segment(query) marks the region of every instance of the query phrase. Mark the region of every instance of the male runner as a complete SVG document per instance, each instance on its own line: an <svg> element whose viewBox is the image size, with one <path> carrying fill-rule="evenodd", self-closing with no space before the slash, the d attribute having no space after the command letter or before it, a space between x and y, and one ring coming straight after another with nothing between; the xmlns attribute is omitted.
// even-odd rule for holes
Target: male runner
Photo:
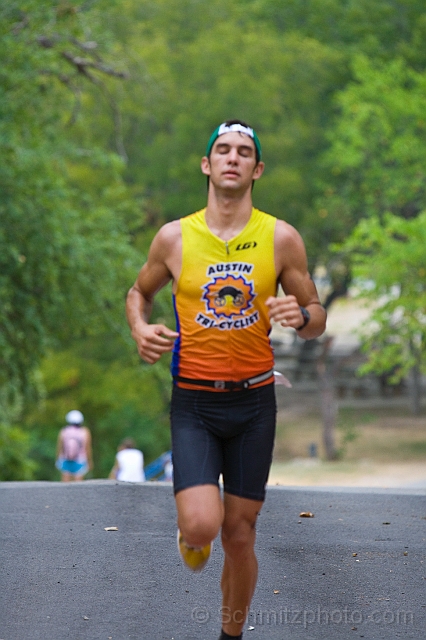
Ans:
<svg viewBox="0 0 426 640"><path fill-rule="evenodd" d="M260 142L255 132L243 122L233 120L220 125L212 135L201 163L201 170L208 178L207 208L164 225L153 239L147 260L127 297L127 318L141 358L152 365L166 352L173 351L172 365L173 385L171 416L174 488L178 520L178 546L185 565L196 571L204 567L210 554L212 542L220 531L225 557L221 583L222 595L222 632L219 640L240 639L257 580L257 562L254 550L256 520L264 500L275 434L276 409L273 370L274 360L269 338L271 320L293 328L305 339L316 338L324 332L326 316L308 272L304 243L296 230L288 224L254 208L252 204L252 184L264 173ZM171 280L176 317L176 332L161 324L148 324L155 294ZM225 492L221 498L218 482L221 473ZM278 283L286 296L277 298Z"/></svg>

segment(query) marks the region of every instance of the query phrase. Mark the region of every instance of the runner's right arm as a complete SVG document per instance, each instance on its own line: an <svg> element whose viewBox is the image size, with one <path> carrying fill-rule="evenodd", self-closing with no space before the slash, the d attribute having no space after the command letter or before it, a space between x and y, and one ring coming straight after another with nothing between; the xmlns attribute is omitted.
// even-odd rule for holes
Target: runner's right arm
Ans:
<svg viewBox="0 0 426 640"><path fill-rule="evenodd" d="M135 283L128 293L126 303L126 312L128 323L131 329L132 336L137 345L140 357L151 365L157 362L161 355L172 350L174 342L179 334L162 324L149 324L154 298L157 292L161 289L174 277L170 263L170 258L175 251L175 244L180 238L176 231L176 221L161 228L155 237L150 248L147 261L142 268Z"/></svg>

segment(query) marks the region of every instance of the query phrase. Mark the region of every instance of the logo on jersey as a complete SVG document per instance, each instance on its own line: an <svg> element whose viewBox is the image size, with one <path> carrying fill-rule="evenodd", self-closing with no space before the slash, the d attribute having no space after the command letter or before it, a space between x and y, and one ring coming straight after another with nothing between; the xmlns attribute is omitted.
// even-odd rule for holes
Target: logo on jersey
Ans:
<svg viewBox="0 0 426 640"><path fill-rule="evenodd" d="M214 278L213 281L204 286L204 290L203 299L206 303L206 310L212 312L215 317L230 317L244 315L245 312L252 307L251 303L254 298L253 287L252 282L248 282L241 276L228 275L224 277L220 276Z"/></svg>
<svg viewBox="0 0 426 640"><path fill-rule="evenodd" d="M205 304L206 313L199 313L196 318L197 323L208 328L218 328L224 330L244 328L253 324L259 320L258 311L250 312L253 308L253 301L255 297L253 281L248 279L253 269L253 265L245 263L226 263L208 266L207 273L210 281L202 287L203 291L202 298Z"/></svg>
<svg viewBox="0 0 426 640"><path fill-rule="evenodd" d="M236 249L237 251L244 250L252 248L254 248L257 246L257 242L256 241L252 241L250 242L246 242L242 244L241 243L236 246Z"/></svg>

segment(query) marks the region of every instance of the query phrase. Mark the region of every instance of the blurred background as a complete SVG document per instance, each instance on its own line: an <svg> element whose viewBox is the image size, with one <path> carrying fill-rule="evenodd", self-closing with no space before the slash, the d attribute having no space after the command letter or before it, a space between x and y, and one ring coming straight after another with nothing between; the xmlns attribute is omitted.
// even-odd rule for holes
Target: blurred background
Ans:
<svg viewBox="0 0 426 640"><path fill-rule="evenodd" d="M199 164L212 129L228 118L244 119L256 129L262 143L267 170L254 189L254 205L294 225L305 239L312 274L330 317L326 336L305 344L289 332L273 329L277 369L289 378L293 388L278 387L279 425L271 482L311 483L355 482L355 475L374 476L377 464L386 467L387 476L417 483L426 473L425 369L426 299L426 8L423 0L304 0L86 0L8 0L0 10L0 480L59 480L59 472L54 468L56 437L70 408L82 410L93 437L94 469L88 477L106 478L112 466L118 442L132 436L149 464L170 447L168 420L170 385L167 358L151 367L140 361L125 322L124 299L146 257L147 247L161 224L204 207L206 194ZM169 289L157 298L153 319L174 325ZM418 478L406 475L416 467Z"/></svg>

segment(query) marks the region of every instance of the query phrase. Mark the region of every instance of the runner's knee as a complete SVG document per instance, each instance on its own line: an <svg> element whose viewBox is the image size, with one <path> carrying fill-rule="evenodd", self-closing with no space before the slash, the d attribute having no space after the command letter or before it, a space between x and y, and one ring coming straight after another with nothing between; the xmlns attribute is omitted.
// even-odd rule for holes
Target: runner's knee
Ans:
<svg viewBox="0 0 426 640"><path fill-rule="evenodd" d="M178 493L176 496L176 500L178 515L178 526L186 543L191 546L204 546L212 541L217 536L222 524L223 516L223 506L217 489L211 485L207 487L191 488Z"/></svg>
<svg viewBox="0 0 426 640"><path fill-rule="evenodd" d="M243 520L238 523L233 523L232 525L228 525L225 523L222 529L222 543L225 553L235 558L242 557L253 552L255 540L255 522L248 520Z"/></svg>
<svg viewBox="0 0 426 640"><path fill-rule="evenodd" d="M212 541L218 534L220 526L216 518L208 517L201 515L194 515L189 519L179 519L179 527L186 543L191 546L204 546Z"/></svg>

